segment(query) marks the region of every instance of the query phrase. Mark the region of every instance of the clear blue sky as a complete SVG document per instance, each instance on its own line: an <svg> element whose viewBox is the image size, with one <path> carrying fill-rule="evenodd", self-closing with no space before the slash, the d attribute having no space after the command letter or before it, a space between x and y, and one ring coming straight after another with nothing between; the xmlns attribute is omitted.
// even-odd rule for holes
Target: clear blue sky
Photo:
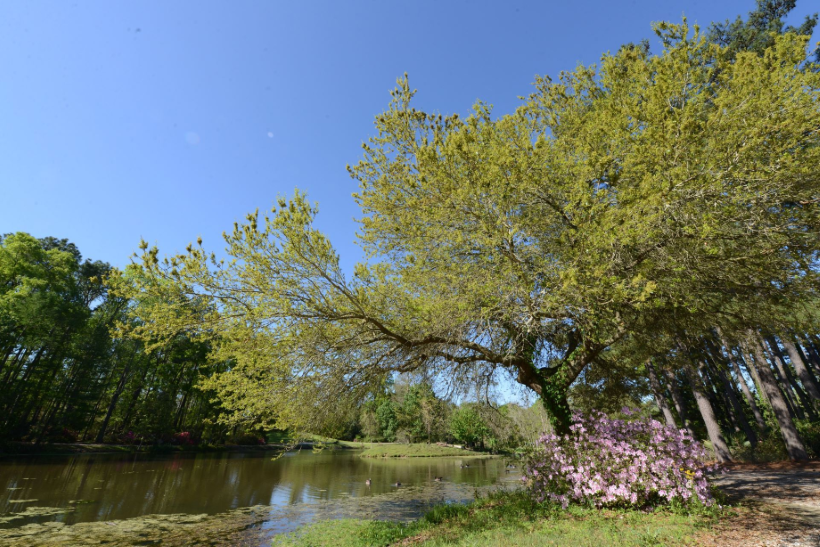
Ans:
<svg viewBox="0 0 820 547"><path fill-rule="evenodd" d="M499 2L449 1L251 2L155 1L151 2L29 1L4 3L0 9L0 121L0 233L19 231L71 239L86 256L124 267L142 237L165 252L179 251L201 234L208 248L221 248L220 234L251 210L269 208L278 194L290 194L296 186L320 203L319 226L330 235L348 266L361 255L354 243L356 207L350 195L356 189L344 166L361 158L360 144L373 133L372 118L386 107L395 79L407 70L422 109L465 115L477 98L495 105L497 114L510 112L529 91L535 74L556 75L581 63L594 63L604 51L651 36L650 21L680 20L682 13L701 25L748 13L755 0L683 1L662 0ZM815 0L799 0L792 24L820 6Z"/></svg>

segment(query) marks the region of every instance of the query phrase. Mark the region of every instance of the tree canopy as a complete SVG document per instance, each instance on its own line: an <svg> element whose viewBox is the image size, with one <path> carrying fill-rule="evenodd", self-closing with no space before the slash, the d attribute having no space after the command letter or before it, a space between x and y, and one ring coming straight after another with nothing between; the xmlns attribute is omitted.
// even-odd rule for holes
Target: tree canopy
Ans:
<svg viewBox="0 0 820 547"><path fill-rule="evenodd" d="M792 33L772 37L760 54L723 47L686 23L656 25L665 49L656 56L641 48L625 48L603 57L600 64L536 80L534 90L514 113L495 117L490 106L479 102L467 118L418 111L406 76L399 80L388 109L375 119L376 135L363 145L364 158L348 170L360 186L355 198L361 209L359 241L368 259L347 276L329 239L312 225L319 208L299 192L260 217L257 211L225 235L227 259L219 260L198 242L182 254L164 259L145 243L133 295L148 302L133 333L154 338L182 333L213 340L216 360L231 360L230 370L211 377L208 383L237 420L252 416L282 427L323 419L342 395L360 398L391 373L420 371L452 382L475 383L505 372L541 396L560 433L569 426L568 388L589 366L606 376L606 353L639 337L674 337L683 328L695 331L742 319L744 326L763 325L783 303L813 297L817 279L819 74L805 69L807 37Z"/></svg>

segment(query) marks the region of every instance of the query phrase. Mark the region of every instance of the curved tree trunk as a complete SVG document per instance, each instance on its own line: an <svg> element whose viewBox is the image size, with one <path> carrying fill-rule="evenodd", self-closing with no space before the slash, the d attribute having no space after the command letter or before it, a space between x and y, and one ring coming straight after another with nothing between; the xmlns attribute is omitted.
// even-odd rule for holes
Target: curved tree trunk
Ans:
<svg viewBox="0 0 820 547"><path fill-rule="evenodd" d="M522 357L517 364L517 382L529 387L538 394L548 414L555 433L559 435L566 435L570 433L570 427L572 423L572 415L568 400L568 391L570 386L578 377L584 369L607 346L600 344L595 345L580 343L556 366L539 368L534 363L534 354L536 346L533 340L527 344L528 348L522 350Z"/></svg>

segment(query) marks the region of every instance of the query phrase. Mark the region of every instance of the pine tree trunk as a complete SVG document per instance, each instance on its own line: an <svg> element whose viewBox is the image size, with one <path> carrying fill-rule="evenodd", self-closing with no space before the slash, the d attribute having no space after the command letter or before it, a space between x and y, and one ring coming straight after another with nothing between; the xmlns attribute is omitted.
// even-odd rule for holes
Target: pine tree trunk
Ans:
<svg viewBox="0 0 820 547"><path fill-rule="evenodd" d="M806 345L797 335L792 337L792 343L798 352L799 355L815 381L815 383L820 388L820 381L817 380L820 378L820 370L818 370L817 364L814 359L814 357Z"/></svg>
<svg viewBox="0 0 820 547"><path fill-rule="evenodd" d="M754 418L759 430L764 433L768 430L767 426L753 394L746 381L738 364L734 359L730 359L729 361L737 377L742 391L753 414Z"/></svg>
<svg viewBox="0 0 820 547"><path fill-rule="evenodd" d="M816 417L811 400L806 392L797 382L794 375L785 360L785 357L776 340L772 335L765 339L771 349L778 372L785 382L783 385L785 389L791 389L795 406L800 406L798 413L801 419L805 419L808 415L809 420Z"/></svg>
<svg viewBox="0 0 820 547"><path fill-rule="evenodd" d="M807 393L815 405L820 401L820 390L813 376L806 366L806 364L793 343L784 339L783 343L791 362L795 369L796 373Z"/></svg>
<svg viewBox="0 0 820 547"><path fill-rule="evenodd" d="M771 403L766 392L762 387L762 383L755 367L753 358L751 356L750 351L745 342L741 342L741 351L743 362L747 371L748 371L756 386L756 390L767 407L771 407Z"/></svg>
<svg viewBox="0 0 820 547"><path fill-rule="evenodd" d="M806 419L802 409L797 403L795 396L783 374L779 371L782 367L777 357L767 351L765 344L762 340L758 340L757 344L760 348L763 358L771 362L774 366L772 370L772 374L777 384L785 399L788 408L793 420L796 419Z"/></svg>
<svg viewBox="0 0 820 547"><path fill-rule="evenodd" d="M755 350L755 360L753 365L756 369L761 382L761 387L767 393L774 415L778 422L783 439L790 459L797 461L807 460L808 456L788 411L785 400L777 384L771 369L763 356L762 345L753 343ZM753 337L755 333L750 333Z"/></svg>
<svg viewBox="0 0 820 547"><path fill-rule="evenodd" d="M667 380L666 384L672 397L673 403L684 427L694 439L695 436L689 420L684 400L677 386L677 381L672 372L667 369L662 369L665 375Z"/></svg>
<svg viewBox="0 0 820 547"><path fill-rule="evenodd" d="M701 361L698 365L699 374L701 378L704 393L708 398L719 425L723 419L726 423L726 427L730 428L739 433L741 430L733 411L724 394L713 377L710 368L705 361ZM721 430L725 429L721 426Z"/></svg>
<svg viewBox="0 0 820 547"><path fill-rule="evenodd" d="M713 408L705 392L702 379L689 360L684 358L686 372L696 401L707 430L716 458L722 463L731 461L731 455L723 437L716 419Z"/></svg>
<svg viewBox="0 0 820 547"><path fill-rule="evenodd" d="M666 424L672 427L677 427L675 420L664 395L663 390L655 371L650 359L645 364L653 394L657 405L663 414Z"/></svg>
<svg viewBox="0 0 820 547"><path fill-rule="evenodd" d="M804 337L802 344L805 349L811 363L814 372L817 377L820 378L820 352L818 352L818 348L815 346L811 337Z"/></svg>
<svg viewBox="0 0 820 547"><path fill-rule="evenodd" d="M776 366L771 370L778 387L783 394L788 408L793 420L801 420L805 419L805 415L796 400L794 394L783 378L778 369Z"/></svg>
<svg viewBox="0 0 820 547"><path fill-rule="evenodd" d="M744 434L749 441L752 448L755 448L758 442L757 436L754 430L751 426L739 401L733 387L719 364L715 364L714 368L723 387L724 394L728 401Z"/></svg>

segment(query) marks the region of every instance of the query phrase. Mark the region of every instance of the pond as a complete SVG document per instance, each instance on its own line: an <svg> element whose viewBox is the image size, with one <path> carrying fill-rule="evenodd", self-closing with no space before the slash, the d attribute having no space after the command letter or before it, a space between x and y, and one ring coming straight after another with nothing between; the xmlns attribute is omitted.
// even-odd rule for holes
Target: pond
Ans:
<svg viewBox="0 0 820 547"><path fill-rule="evenodd" d="M353 517L398 520L418 518L431 505L444 502L464 502L489 489L515 487L518 475L500 458L362 458L356 450L313 452L304 450L287 453L276 459L274 453L180 453L164 456L134 455L84 455L69 457L30 457L23 460L0 460L0 545L90 545L108 543L127 545L183 545L197 542L213 545L269 545L272 535L290 531L313 519Z"/></svg>

